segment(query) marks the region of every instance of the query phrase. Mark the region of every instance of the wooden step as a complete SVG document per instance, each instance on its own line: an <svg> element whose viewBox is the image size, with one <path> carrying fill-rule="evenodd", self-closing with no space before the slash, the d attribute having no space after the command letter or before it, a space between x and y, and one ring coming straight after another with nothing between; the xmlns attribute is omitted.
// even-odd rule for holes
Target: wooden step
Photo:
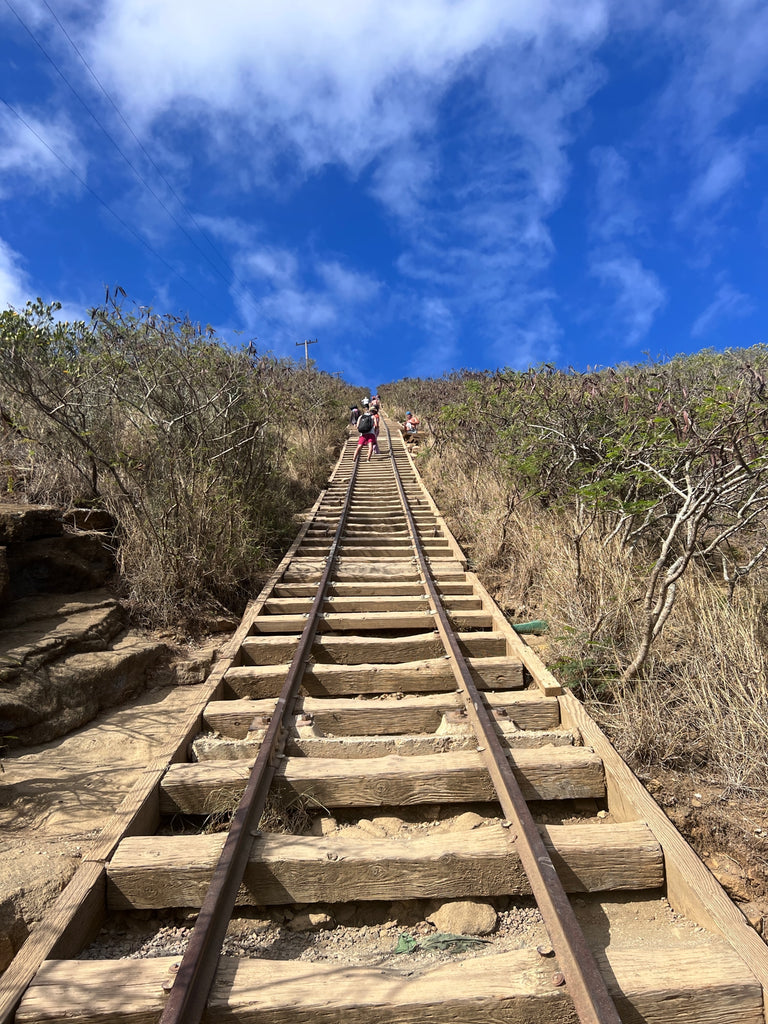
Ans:
<svg viewBox="0 0 768 1024"><path fill-rule="evenodd" d="M205 1014L206 1024L320 1024L445 1024L450 1021L472 1024L572 1024L576 1019L566 986L552 984L558 964L529 948L516 951L451 961L416 971L407 956L399 969L266 959L221 958ZM704 946L672 945L660 948L610 948L597 961L623 1021L653 1024L764 1024L762 988L728 944L714 940ZM46 961L25 995L15 1017L16 1024L106 1024L148 1024L159 1019L180 958L176 956L139 960L93 961Z"/></svg>
<svg viewBox="0 0 768 1024"><path fill-rule="evenodd" d="M397 638L350 636L335 637L328 634L319 634L313 646L313 656L318 664L395 664L446 656L443 646L434 630L426 633ZM270 636L266 634L260 637L248 636L241 648L244 664L248 658L255 665L290 663L298 643L298 636ZM462 653L470 657L503 657L506 653L507 640L502 632L459 632L458 637Z"/></svg>
<svg viewBox="0 0 768 1024"><path fill-rule="evenodd" d="M315 696L334 696L346 694L445 692L455 690L455 680L448 660L444 657L392 665L384 664L366 664L344 665L314 663L305 672L302 679L302 688L309 694ZM287 659L283 664L233 667L226 673L225 681L238 696L257 698L277 696L284 681L289 665ZM523 687L523 672L521 663L515 658L505 657L469 658L468 664L475 683L481 690L496 690L519 689Z"/></svg>
<svg viewBox="0 0 768 1024"><path fill-rule="evenodd" d="M413 559L393 559L372 566L371 562L352 557L340 557L334 575L336 582L360 582L373 583L391 581L395 582L419 580L419 574ZM303 558L296 556L283 575L282 580L287 583L319 580L325 567L325 559L311 558ZM460 562L453 559L437 560L431 566L432 571L437 580L438 588L445 579L455 579L464 580L466 571Z"/></svg>
<svg viewBox="0 0 768 1024"><path fill-rule="evenodd" d="M494 801L495 792L479 754L475 752L452 752L429 756L402 757L397 755L360 760L301 758L285 758L275 775L276 790L320 807L404 806L410 805ZM598 798L604 796L604 778L601 760L584 747L560 747L548 749L513 751L508 758L526 800L556 800L587 797ZM162 813L212 814L231 810L242 795L250 770L250 762L207 762L203 764L172 764L161 783L160 806Z"/></svg>
<svg viewBox="0 0 768 1024"><path fill-rule="evenodd" d="M323 632L334 631L349 631L370 632L392 630L424 630L434 626L434 614L427 612L410 612L332 613L324 614L319 621L319 630ZM301 633L306 622L307 615L260 615L254 620L252 630L254 634L265 633ZM462 630L479 629L491 629L495 623L492 614L484 611L458 611L448 614L454 629Z"/></svg>
<svg viewBox="0 0 768 1024"><path fill-rule="evenodd" d="M287 737L285 753L290 757L344 758L348 759L382 757L391 755L412 756L438 754L447 751L468 751L478 749L475 735L449 725L446 730L433 733L390 736L315 736L312 729L300 727ZM200 733L193 742L194 759L199 762L208 761L254 760L261 746L260 733L251 733L247 739L224 738L210 733ZM522 730L502 720L497 723L497 730L503 747L508 750L533 749L548 746L573 746L579 738L568 729Z"/></svg>
<svg viewBox="0 0 768 1024"><path fill-rule="evenodd" d="M457 693L367 700L344 697L330 698L300 697L295 704L295 713L312 715L315 727L324 735L385 735L433 732L440 726L445 713L459 710L462 706ZM524 691L520 693L496 694L488 701L490 708L521 729L549 729L559 726L559 705L556 698L544 698L534 691ZM239 699L209 702L204 713L204 720L208 727L228 737L245 738L250 724L257 715L272 716L276 700L264 699Z"/></svg>
<svg viewBox="0 0 768 1024"><path fill-rule="evenodd" d="M328 595L334 597L357 597L365 586L373 585L377 595L388 596L421 596L424 592L424 586L419 582L381 582L374 584L362 583L331 583L328 588ZM301 597L315 597L318 587L311 583L293 583L291 584L279 584L273 589L274 596L278 598ZM473 588L471 582L458 582L446 581L439 588L440 595L473 595Z"/></svg>
<svg viewBox="0 0 768 1024"><path fill-rule="evenodd" d="M448 899L531 894L531 890L509 830L498 824L463 832L376 838L352 828L321 837L260 834L254 841L237 903L242 906L351 901L392 900L433 898ZM200 907L226 838L223 834L193 836L125 838L108 865L108 906L115 909L160 909L174 907ZM655 889L664 884L663 861L660 847L644 823L613 825L594 824L540 827L540 831L567 892Z"/></svg>
<svg viewBox="0 0 768 1024"><path fill-rule="evenodd" d="M362 585L355 596L328 596L323 603L323 613L374 612L394 612L421 611L429 607L429 598L424 592L410 596L388 595L379 595L375 586ZM265 602L264 610L268 614L308 614L312 605L313 597L281 597L271 598ZM472 595L462 596L450 596L443 597L443 605L450 611L482 610L482 600Z"/></svg>

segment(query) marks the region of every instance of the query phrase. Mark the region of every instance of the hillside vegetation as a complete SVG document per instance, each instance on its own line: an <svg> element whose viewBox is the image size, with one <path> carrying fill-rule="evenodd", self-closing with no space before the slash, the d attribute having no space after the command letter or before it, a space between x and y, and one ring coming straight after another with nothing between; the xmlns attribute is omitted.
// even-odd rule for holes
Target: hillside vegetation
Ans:
<svg viewBox="0 0 768 1024"><path fill-rule="evenodd" d="M758 792L768 783L768 680L766 674L768 461L768 347L760 346L585 373L563 372L547 366L530 371L458 372L437 380L404 380L379 389L388 410L416 409L427 422L430 441L418 455L421 471L477 570L514 621L543 617L551 623L546 658L561 682L579 690L635 767L664 766L696 771L729 791Z"/></svg>
<svg viewBox="0 0 768 1024"><path fill-rule="evenodd" d="M325 480L343 436L350 389L334 377L270 355L227 347L209 331L174 317L160 317L145 309L128 313L115 303L93 312L91 322L63 324L55 319L56 308L36 303L21 314L9 310L0 315L0 460L3 499L107 509L116 523L115 546L124 594L137 619L151 624L196 627L215 607L239 614L296 533L294 514L313 502Z"/></svg>
<svg viewBox="0 0 768 1024"><path fill-rule="evenodd" d="M637 770L663 766L696 771L728 792L759 793L768 783L768 629L768 347L758 346L582 373L543 367L527 371L455 372L436 380L403 380L380 388L386 410L395 417L415 408L425 424L428 441L417 455L426 481L482 578L513 620L548 619L547 661L563 683L577 689ZM23 313L0 313L0 454L3 495L17 500L104 508L113 515L121 586L137 620L156 625L199 626L215 607L239 613L296 533L294 514L314 501L343 438L346 410L359 393L330 375L258 351L234 349L187 321L110 305L94 312L90 323L60 324L53 309L37 304Z"/></svg>

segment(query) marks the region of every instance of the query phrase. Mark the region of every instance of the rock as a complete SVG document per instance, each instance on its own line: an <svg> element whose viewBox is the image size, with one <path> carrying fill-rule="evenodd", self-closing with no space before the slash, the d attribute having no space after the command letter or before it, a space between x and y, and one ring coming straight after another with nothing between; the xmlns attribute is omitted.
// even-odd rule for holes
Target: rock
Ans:
<svg viewBox="0 0 768 1024"><path fill-rule="evenodd" d="M204 681L207 677L219 651L218 645L210 645L193 653L180 657L174 657L171 661L167 673L163 673L163 682L167 676L169 684L183 686L196 685Z"/></svg>
<svg viewBox="0 0 768 1024"><path fill-rule="evenodd" d="M220 760L242 760L246 758L256 759L260 748L260 741L230 739L212 735L202 734L195 739L192 744L193 760L199 761ZM153 683L155 682L153 673Z"/></svg>
<svg viewBox="0 0 768 1024"><path fill-rule="evenodd" d="M460 832L472 830L484 824L487 820L480 815L474 812L466 812L451 819L446 819L443 825L443 831L450 832Z"/></svg>
<svg viewBox="0 0 768 1024"><path fill-rule="evenodd" d="M7 560L6 548L0 545L0 609L4 606L10 592L10 578Z"/></svg>
<svg viewBox="0 0 768 1024"><path fill-rule="evenodd" d="M334 928L333 918L328 913L297 913L287 924L288 929L292 931L318 931Z"/></svg>
<svg viewBox="0 0 768 1024"><path fill-rule="evenodd" d="M60 511L52 507L36 505L20 505L2 502L0 506L0 544L5 545L19 543L44 538L56 537L62 534L63 529Z"/></svg>
<svg viewBox="0 0 768 1024"><path fill-rule="evenodd" d="M497 916L494 907L486 901L466 900L468 901L452 901L444 903L435 911L426 918L431 923L440 931L452 934L473 935L487 935L495 929L497 922Z"/></svg>
<svg viewBox="0 0 768 1024"><path fill-rule="evenodd" d="M362 818L358 822L358 828L365 832L368 835L378 838L382 838L387 835L386 831L369 819Z"/></svg>
<svg viewBox="0 0 768 1024"><path fill-rule="evenodd" d="M6 969L28 935L28 929L15 904L14 899L5 899L0 904L0 974Z"/></svg>
<svg viewBox="0 0 768 1024"><path fill-rule="evenodd" d="M473 728L466 715L462 715L459 710L445 712L442 716L440 724L435 731L434 735L438 736L453 735L465 735L474 734Z"/></svg>
<svg viewBox="0 0 768 1024"><path fill-rule="evenodd" d="M135 696L146 687L148 668L167 651L165 644L128 634L106 650L70 655L33 674L27 671L16 678L14 688L0 691L0 729L10 734L20 743L41 743L59 737L91 720L102 710Z"/></svg>
<svg viewBox="0 0 768 1024"><path fill-rule="evenodd" d="M4 897L0 905L0 972L8 965L3 962L9 954L11 959L18 951L42 914L44 909L62 890L73 875L77 861L67 856L54 855L50 849L39 850L37 856L6 858L3 868Z"/></svg>
<svg viewBox="0 0 768 1024"><path fill-rule="evenodd" d="M311 834L315 836L324 836L336 832L338 825L336 818L319 816L314 818L311 823Z"/></svg>
<svg viewBox="0 0 768 1024"><path fill-rule="evenodd" d="M384 835L389 836L398 834L404 828L404 823L401 818L393 816L378 816L371 821L375 826L383 831Z"/></svg>
<svg viewBox="0 0 768 1024"><path fill-rule="evenodd" d="M24 669L34 671L58 657L71 653L102 649L124 629L126 617L122 607L107 591L99 590L73 598L58 596L51 596L31 598L16 602L0 619L0 685L7 683Z"/></svg>
<svg viewBox="0 0 768 1024"><path fill-rule="evenodd" d="M17 598L43 593L58 593L67 594L102 587L114 571L114 557L101 538L93 534L65 534L55 538L48 537L25 542L8 544L6 554L10 579L10 597Z"/></svg>
<svg viewBox="0 0 768 1024"><path fill-rule="evenodd" d="M764 934L764 925L766 914L766 906L755 902L746 902L744 903L739 903L738 907L744 915L751 926L760 934Z"/></svg>
<svg viewBox="0 0 768 1024"><path fill-rule="evenodd" d="M65 522L82 531L91 531L112 533L116 527L116 521L112 514L104 509L97 509L77 508L68 511L64 516Z"/></svg>
<svg viewBox="0 0 768 1024"><path fill-rule="evenodd" d="M744 869L732 858L725 854L719 853L714 853L706 856L703 861L715 877L732 898L748 902L751 896L749 884Z"/></svg>
<svg viewBox="0 0 768 1024"><path fill-rule="evenodd" d="M271 919L266 917L236 917L231 919L227 927L226 933L227 937L245 937L268 930L272 924Z"/></svg>

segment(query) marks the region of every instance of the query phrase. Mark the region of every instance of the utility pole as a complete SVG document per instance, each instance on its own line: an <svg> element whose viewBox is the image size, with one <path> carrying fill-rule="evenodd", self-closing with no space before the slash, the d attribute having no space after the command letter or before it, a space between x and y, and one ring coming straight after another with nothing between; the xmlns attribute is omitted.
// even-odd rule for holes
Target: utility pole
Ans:
<svg viewBox="0 0 768 1024"><path fill-rule="evenodd" d="M303 342L296 342L295 345L299 346L303 345L305 352L305 361L307 368L309 363L308 354L308 345L313 344L318 342L318 339L311 340L306 338Z"/></svg>

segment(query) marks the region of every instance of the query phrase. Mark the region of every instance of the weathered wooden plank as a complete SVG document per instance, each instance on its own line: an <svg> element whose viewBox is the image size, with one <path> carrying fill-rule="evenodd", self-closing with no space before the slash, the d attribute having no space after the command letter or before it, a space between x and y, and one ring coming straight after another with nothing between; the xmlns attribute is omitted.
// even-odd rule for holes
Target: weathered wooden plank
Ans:
<svg viewBox="0 0 768 1024"><path fill-rule="evenodd" d="M361 586L355 596L333 597L327 598L323 606L324 613L374 612L396 611L402 613L408 611L424 611L428 606L428 598L425 592L407 596L372 593L375 588L368 588ZM303 597L279 597L268 601L265 610L268 614L308 614L312 604L313 596ZM451 611L467 611L482 610L482 601L473 595L461 596L446 595L443 599L444 606Z"/></svg>
<svg viewBox="0 0 768 1024"><path fill-rule="evenodd" d="M390 612L368 612L341 614L327 613L321 617L318 628L321 632L336 631L352 631L363 632L372 631L429 629L434 621L434 615L428 611ZM261 615L253 621L252 633L301 633L308 615ZM448 613L455 629L490 629L493 624L493 615L484 611L458 611Z"/></svg>
<svg viewBox="0 0 768 1024"><path fill-rule="evenodd" d="M371 529L364 533L359 535L352 532L345 532L343 544L352 554L355 549L360 549L360 554L369 547L396 548L403 548L410 551L412 547L409 535L407 531L402 534L393 534L387 530L381 532ZM448 554L450 550L447 540L434 536L427 536L422 543L431 545L434 550L445 550Z"/></svg>
<svg viewBox="0 0 768 1024"><path fill-rule="evenodd" d="M431 630L426 633L397 638L386 638L352 635L340 637L324 634L318 636L313 647L313 656L317 663L354 665L367 664L389 664L444 657L445 652L437 634ZM264 635L260 637L247 637L241 648L242 664L262 665L290 663L298 643L298 636L276 636ZM458 637L463 653L471 657L499 657L506 654L506 640L502 634L491 632L459 632Z"/></svg>
<svg viewBox="0 0 768 1024"><path fill-rule="evenodd" d="M103 922L105 914L105 893L106 871L102 864L88 863L81 866L31 935L27 939L0 979L0 1019L6 1021L12 1018L14 1009L43 961L57 948L62 956L72 955L94 936Z"/></svg>
<svg viewBox="0 0 768 1024"><path fill-rule="evenodd" d="M473 732L467 732L459 725L427 735L318 737L310 730L300 729L296 735L290 735L287 739L285 753L290 756L351 759L387 756L393 754L408 756L436 754L448 751L476 750L477 742ZM210 761L255 759L261 746L257 733L245 739L225 738L211 734L201 734L194 742L193 748L196 761ZM562 730L521 730L500 720L498 727L502 746L510 750L541 748L547 746L573 746L576 738L573 732Z"/></svg>
<svg viewBox="0 0 768 1024"><path fill-rule="evenodd" d="M412 513L417 521L420 509L424 507L434 515L441 532L449 541L454 559L459 562L462 567L466 569L467 561L466 556L455 538L446 521L423 482L420 474L416 468L410 452L403 443L402 448L404 457L406 461L402 466L398 465L398 469L402 477L405 492L408 498Z"/></svg>
<svg viewBox="0 0 768 1024"><path fill-rule="evenodd" d="M419 576L412 558L391 560L375 564L361 558L344 556L339 559L334 576L337 582L361 582L373 584L390 581L403 582L418 580ZM324 559L295 557L282 578L286 583L319 580L324 567ZM464 580L465 571L461 563L451 560L435 560L431 566L433 573L439 581L450 579Z"/></svg>
<svg viewBox="0 0 768 1024"><path fill-rule="evenodd" d="M543 959L532 949L447 962L416 973L408 962L401 969L339 966L296 961L221 958L206 1012L207 1024L286 1024L398 1024L459 1022L475 1024L574 1024L576 1018L566 987L552 985L556 962ZM763 1024L762 996L758 982L725 944L706 946L674 945L657 949L612 947L597 960L624 1022L640 1024ZM17 1015L17 1024L107 1024L156 1024L165 1002L164 986L173 979L177 956L147 960L47 962L25 997Z"/></svg>
<svg viewBox="0 0 768 1024"><path fill-rule="evenodd" d="M395 582L378 582L374 588L377 595L401 596L418 596L424 593L424 585L416 581L410 582ZM287 583L276 586L274 592L277 597L314 597L318 588L312 583ZM357 597L368 584L347 582L329 584L328 595L339 597ZM470 583L457 581L445 581L438 589L442 595L472 595L473 591Z"/></svg>
<svg viewBox="0 0 768 1024"><path fill-rule="evenodd" d="M407 805L430 803L456 803L494 800L495 794L489 777L477 752L452 752L431 756L402 757L397 755L363 760L297 758L287 758L274 777L276 789L321 807ZM602 764L594 754L583 747L512 751L510 761L526 800L553 800L584 797L601 797L604 793ZM250 762L207 762L203 764L175 765L170 767L162 782L161 809L166 813L210 814L230 810L243 791L250 769Z"/></svg>
<svg viewBox="0 0 768 1024"><path fill-rule="evenodd" d="M446 899L531 894L530 885L518 857L509 829L496 825L466 832L379 840L350 829L323 837L262 835L255 839L237 902L242 906L297 903L434 898ZM107 906L114 909L161 909L173 907L200 907L226 837L220 834L196 836L128 838L120 845L108 868ZM541 827L542 835L567 892L655 889L663 885L663 862L659 845L644 824L582 825Z"/></svg>
<svg viewBox="0 0 768 1024"><path fill-rule="evenodd" d="M471 581L475 590L483 599L484 606L493 616L493 630L504 634L507 642L507 653L520 658L536 684L545 695L555 696L563 692L562 687L559 682L546 667L538 656L515 631L474 573L467 573L467 579Z"/></svg>
<svg viewBox="0 0 768 1024"><path fill-rule="evenodd" d="M443 657L426 660L402 663L397 665L339 665L315 663L304 672L302 686L307 693L314 696L331 696L343 694L404 693L442 692L455 690L455 680L449 664ZM287 672L288 664L279 665L234 667L227 673L226 682L236 694L243 697L262 698L277 695ZM512 658L468 658L473 677L480 690L520 689L523 684L522 666Z"/></svg>
<svg viewBox="0 0 768 1024"><path fill-rule="evenodd" d="M381 735L432 732L439 727L446 712L458 710L461 706L457 693L440 694L371 700L359 700L352 698L320 698L302 695L295 704L295 712L312 715L315 727L322 733L333 735ZM495 694L488 701L490 709L499 713L522 729L553 729L559 725L559 706L555 698L545 698L531 690L513 694ZM275 701L270 699L245 699L209 702L203 719L210 728L228 737L245 738L254 716L273 714Z"/></svg>
<svg viewBox="0 0 768 1024"><path fill-rule="evenodd" d="M768 946L752 928L690 846L644 788L582 705L569 691L559 697L564 723L579 730L585 739L605 761L608 802L612 813L617 820L641 819L646 821L661 845L664 854L667 880L667 897L674 908L707 930L725 936L768 993Z"/></svg>

